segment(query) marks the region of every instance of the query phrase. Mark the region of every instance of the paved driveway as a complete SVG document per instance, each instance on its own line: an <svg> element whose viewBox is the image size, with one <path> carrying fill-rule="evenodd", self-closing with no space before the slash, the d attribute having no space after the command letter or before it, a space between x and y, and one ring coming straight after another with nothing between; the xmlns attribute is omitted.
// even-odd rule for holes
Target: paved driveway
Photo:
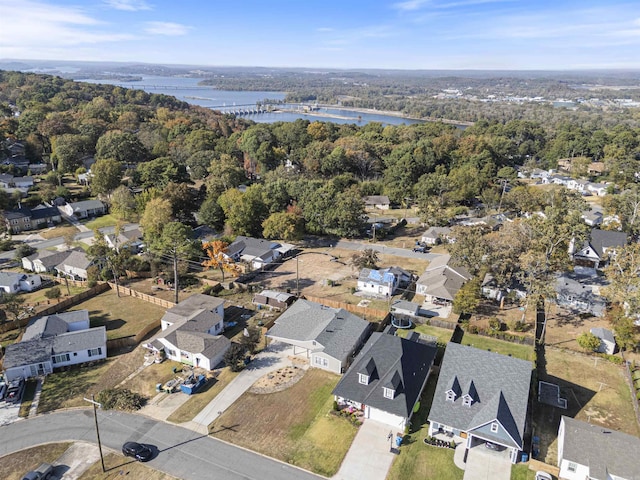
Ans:
<svg viewBox="0 0 640 480"><path fill-rule="evenodd" d="M365 420L358 431L338 473L334 476L332 480L385 480L395 455L390 452L392 439L387 438L392 429L387 425L370 420Z"/></svg>
<svg viewBox="0 0 640 480"><path fill-rule="evenodd" d="M510 480L511 476L511 464L507 451L498 452L492 451L486 448L482 444L470 449L468 453L464 477L463 480Z"/></svg>
<svg viewBox="0 0 640 480"><path fill-rule="evenodd" d="M19 419L20 402L14 403L4 401L0 401L0 426L9 424L14 422Z"/></svg>
<svg viewBox="0 0 640 480"><path fill-rule="evenodd" d="M218 417L261 377L280 368L293 365L288 357L293 354L293 347L282 343L270 344L268 348L256 355L249 365L220 392L193 420L181 425L204 434L208 434L208 425Z"/></svg>

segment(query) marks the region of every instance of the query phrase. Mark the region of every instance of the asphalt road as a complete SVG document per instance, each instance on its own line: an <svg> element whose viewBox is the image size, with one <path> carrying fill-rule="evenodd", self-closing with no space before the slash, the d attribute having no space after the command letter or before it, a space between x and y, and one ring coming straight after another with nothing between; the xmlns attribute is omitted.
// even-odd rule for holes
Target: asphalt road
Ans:
<svg viewBox="0 0 640 480"><path fill-rule="evenodd" d="M262 480L266 479L283 480L318 480L323 478L297 468L228 444L190 430L150 419L144 416L112 411L98 411L98 420L102 445L119 452L123 443L130 440L153 445L158 448L158 454L147 464L153 468L185 480ZM96 443L96 435L92 409L79 409L39 416L0 427L0 456L45 443L67 441L80 441ZM132 459L126 458L122 463L128 463Z"/></svg>

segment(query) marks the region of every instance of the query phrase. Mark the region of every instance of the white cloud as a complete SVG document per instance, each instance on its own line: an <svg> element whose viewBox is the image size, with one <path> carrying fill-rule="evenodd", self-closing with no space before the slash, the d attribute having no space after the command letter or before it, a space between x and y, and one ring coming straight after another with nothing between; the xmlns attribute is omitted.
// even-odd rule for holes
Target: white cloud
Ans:
<svg viewBox="0 0 640 480"><path fill-rule="evenodd" d="M414 11L420 9L424 5L430 3L429 0L408 0L403 2L397 3L393 5L394 8L401 11Z"/></svg>
<svg viewBox="0 0 640 480"><path fill-rule="evenodd" d="M178 36L186 35L191 27L181 24L170 22L151 21L153 22L146 22L145 32L149 34L155 35Z"/></svg>
<svg viewBox="0 0 640 480"><path fill-rule="evenodd" d="M127 40L135 38L133 34L110 31L104 23L86 13L83 9L78 7L53 5L35 0L0 0L0 10L5 21L0 31L0 42L4 56L10 52L22 51L28 54L29 58L34 58L30 51L37 49L54 50L58 48Z"/></svg>
<svg viewBox="0 0 640 480"><path fill-rule="evenodd" d="M153 8L144 0L103 0L104 4L112 8L119 10L130 11L150 10Z"/></svg>

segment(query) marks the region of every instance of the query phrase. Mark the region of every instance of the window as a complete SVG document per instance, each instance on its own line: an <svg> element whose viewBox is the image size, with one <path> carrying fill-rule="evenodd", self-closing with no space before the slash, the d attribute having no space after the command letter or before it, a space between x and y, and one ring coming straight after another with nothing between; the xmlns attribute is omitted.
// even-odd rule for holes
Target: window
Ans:
<svg viewBox="0 0 640 480"><path fill-rule="evenodd" d="M384 397L389 399L393 399L394 397L395 390L393 389L384 387L383 389L383 393Z"/></svg>
<svg viewBox="0 0 640 480"><path fill-rule="evenodd" d="M577 468L577 464L572 462L569 462L568 467L567 465L567 470L571 472L576 472Z"/></svg>
<svg viewBox="0 0 640 480"><path fill-rule="evenodd" d="M369 382L369 376L361 373L358 374L359 382L361 384L367 385Z"/></svg>
<svg viewBox="0 0 640 480"><path fill-rule="evenodd" d="M472 397L469 395L465 395L463 398L463 406L467 406L470 407L472 403Z"/></svg>
<svg viewBox="0 0 640 480"><path fill-rule="evenodd" d="M450 390L446 392L446 400L449 401L454 402L456 398L456 395L454 391L452 390Z"/></svg>
<svg viewBox="0 0 640 480"><path fill-rule="evenodd" d="M68 353L66 354L54 355L53 358L53 362L54 364L59 363L69 362L70 361L70 357Z"/></svg>
<svg viewBox="0 0 640 480"><path fill-rule="evenodd" d="M101 355L102 354L101 349L100 347L97 348L88 350L88 355L89 357Z"/></svg>
<svg viewBox="0 0 640 480"><path fill-rule="evenodd" d="M499 426L497 422L493 422L490 429L492 433L494 433L498 432L498 430Z"/></svg>
<svg viewBox="0 0 640 480"><path fill-rule="evenodd" d="M314 362L315 364L320 366L327 367L328 365L328 360L325 358L320 357L318 356L314 356Z"/></svg>

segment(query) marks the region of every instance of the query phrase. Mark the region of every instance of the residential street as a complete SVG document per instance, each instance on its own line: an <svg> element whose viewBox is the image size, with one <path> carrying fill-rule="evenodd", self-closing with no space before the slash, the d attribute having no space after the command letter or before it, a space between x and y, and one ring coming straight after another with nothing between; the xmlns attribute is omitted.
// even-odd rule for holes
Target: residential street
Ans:
<svg viewBox="0 0 640 480"><path fill-rule="evenodd" d="M359 251L368 248L384 254L393 255L408 258L422 259L430 261L442 254L430 253L426 253L414 252L410 249L399 248L395 247L388 247L381 243L371 243L341 240L331 246L334 248L341 248L350 250Z"/></svg>
<svg viewBox="0 0 640 480"><path fill-rule="evenodd" d="M159 451L158 456L149 462L149 466L184 480L262 480L266 478L278 480L310 480L323 478L300 469L197 433L187 429L160 422L138 415L112 411L98 411L98 418L102 446L119 452L123 443L130 440L154 445ZM0 456L44 443L74 440L95 443L96 435L92 409L67 411L43 415L0 427ZM123 458L124 463L132 460Z"/></svg>

